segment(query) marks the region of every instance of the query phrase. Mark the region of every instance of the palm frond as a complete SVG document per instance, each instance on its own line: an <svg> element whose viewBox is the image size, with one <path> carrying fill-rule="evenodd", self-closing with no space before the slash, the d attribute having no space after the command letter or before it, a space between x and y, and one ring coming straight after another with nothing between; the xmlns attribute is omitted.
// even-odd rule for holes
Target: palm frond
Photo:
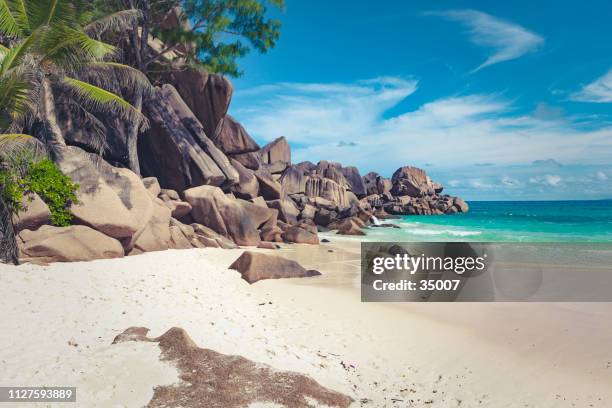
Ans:
<svg viewBox="0 0 612 408"><path fill-rule="evenodd" d="M90 82L107 89L114 87L119 86L128 90L133 93L137 90L141 91L146 96L150 95L153 89L152 85L146 75L141 71L128 65L114 62L94 62L84 66L77 75L83 78L87 78L86 82Z"/></svg>
<svg viewBox="0 0 612 408"><path fill-rule="evenodd" d="M117 51L115 47L102 41L96 40L90 37L83 31L66 26L57 26L51 28L49 33L45 35L41 45L41 52L46 59L62 66L70 67L93 61L100 61Z"/></svg>
<svg viewBox="0 0 612 408"><path fill-rule="evenodd" d="M35 29L42 26L49 26L67 24L69 25L74 18L74 8L70 0L27 0L27 8L28 16L31 28Z"/></svg>
<svg viewBox="0 0 612 408"><path fill-rule="evenodd" d="M81 102L83 106L90 110L113 114L123 119L133 123L140 123L143 129L148 127L148 122L145 116L122 98L111 92L86 82L73 78L65 77L62 82L77 100Z"/></svg>
<svg viewBox="0 0 612 408"><path fill-rule="evenodd" d="M26 155L34 161L47 156L47 151L43 143L28 134L0 134L0 161L10 164L17 160L21 162L24 155Z"/></svg>
<svg viewBox="0 0 612 408"><path fill-rule="evenodd" d="M118 32L125 31L131 28L133 24L139 20L142 14L140 10L134 9L130 9L126 10L122 10L102 17L96 20L91 22L83 27L84 31L89 35L98 37L102 34L108 31L113 32Z"/></svg>
<svg viewBox="0 0 612 408"><path fill-rule="evenodd" d="M35 31L18 44L10 48L2 60L2 63L0 69L0 75L4 75L7 71L19 64L23 58L30 50L36 43L39 36L40 31Z"/></svg>
<svg viewBox="0 0 612 408"><path fill-rule="evenodd" d="M19 24L10 7L11 3L9 0L0 0L0 33L9 37L14 37L18 36L22 32Z"/></svg>
<svg viewBox="0 0 612 408"><path fill-rule="evenodd" d="M34 80L32 73L28 71L26 66L19 66L0 76L0 129L5 129L10 128L12 124L23 119L33 111L35 93L32 91Z"/></svg>

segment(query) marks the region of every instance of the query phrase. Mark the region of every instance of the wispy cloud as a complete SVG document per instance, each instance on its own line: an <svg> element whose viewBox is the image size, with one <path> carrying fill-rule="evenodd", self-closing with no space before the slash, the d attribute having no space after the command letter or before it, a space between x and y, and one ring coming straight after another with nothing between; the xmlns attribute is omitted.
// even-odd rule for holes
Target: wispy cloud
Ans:
<svg viewBox="0 0 612 408"><path fill-rule="evenodd" d="M469 28L470 40L476 45L493 49L494 51L486 60L471 72L475 72L494 64L515 59L539 49L544 43L543 37L517 24L503 20L482 12L474 10L450 10L442 12L429 12L425 14L439 16L454 21L460 22Z"/></svg>
<svg viewBox="0 0 612 408"><path fill-rule="evenodd" d="M441 182L453 181L456 186L453 192L481 189L497 193L512 189L536 194L534 188L551 190L550 195L565 188L568 194L577 192L584 184L578 177L573 185L572 174L586 176L612 191L612 180L597 179L594 174L600 170L610 174L609 158L612 154L612 127L582 128L567 118L545 119L533 114L518 114L512 102L496 94L453 95L415 106L411 102L411 96L417 89L417 81L398 78L377 79L344 84L306 83L285 83L236 92L231 111L259 141L265 142L282 135L287 136L294 148L292 154L295 161L308 160L316 162L325 159L358 166L362 172L377 171L387 176L400 166L408 164L420 166L430 165L428 171ZM539 183L529 188L529 177L538 177ZM599 166L576 169L576 165ZM358 146L350 149L350 143ZM557 181L555 174L563 179Z"/></svg>
<svg viewBox="0 0 612 408"><path fill-rule="evenodd" d="M612 68L606 74L589 84L584 86L581 90L569 96L571 100L583 102L606 103L612 103Z"/></svg>

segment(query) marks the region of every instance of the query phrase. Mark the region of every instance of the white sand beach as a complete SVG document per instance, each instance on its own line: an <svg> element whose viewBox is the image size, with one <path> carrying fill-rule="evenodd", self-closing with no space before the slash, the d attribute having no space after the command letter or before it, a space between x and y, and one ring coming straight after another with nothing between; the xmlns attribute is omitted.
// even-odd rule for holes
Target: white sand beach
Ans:
<svg viewBox="0 0 612 408"><path fill-rule="evenodd" d="M175 366L159 360L159 347L154 343L125 343L110 345L114 337L132 325L150 327L152 336L159 336L173 326L184 328L199 346L227 354L235 354L282 369L308 374L326 387L351 395L357 407L608 407L612 405L612 304L594 303L570 304L507 304L503 303L461 304L379 304L359 302L359 262L356 241L331 238L334 242L317 246L286 245L279 251L261 250L294 259L323 273L321 277L262 281L250 285L235 271L226 269L244 250L201 249L154 252L120 259L42 266L28 264L17 267L0 265L0 307L4 314L0 322L0 384L4 386L77 386L77 403L65 403L69 407L142 407L152 398L154 386L179 382Z"/></svg>

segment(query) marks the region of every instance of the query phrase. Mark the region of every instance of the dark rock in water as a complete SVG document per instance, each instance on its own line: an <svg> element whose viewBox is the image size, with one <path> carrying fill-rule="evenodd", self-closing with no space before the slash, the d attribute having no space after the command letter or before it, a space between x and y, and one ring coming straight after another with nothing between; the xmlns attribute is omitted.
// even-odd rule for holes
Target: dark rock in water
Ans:
<svg viewBox="0 0 612 408"><path fill-rule="evenodd" d="M468 212L469 208L467 204L463 199L456 197L454 200L454 207L456 207L459 212Z"/></svg>
<svg viewBox="0 0 612 408"><path fill-rule="evenodd" d="M260 148L243 127L242 125L229 115L227 115L223 118L219 129L216 133L214 137L211 138L217 147L218 146L226 155L250 153L259 151Z"/></svg>
<svg viewBox="0 0 612 408"><path fill-rule="evenodd" d="M325 238L320 241L323 243L327 243L331 242L331 241Z"/></svg>
<svg viewBox="0 0 612 408"><path fill-rule="evenodd" d="M401 228L401 227L395 224L389 223L382 223L380 224L375 224L371 225L371 227L386 228Z"/></svg>
<svg viewBox="0 0 612 408"><path fill-rule="evenodd" d="M260 280L265 279L293 278L300 277L310 277L322 274L314 270L307 270L295 261L289 260L279 256L270 255L249 251L245 251L240 257L229 266L229 269L233 269L239 271L244 279L251 284Z"/></svg>
<svg viewBox="0 0 612 408"><path fill-rule="evenodd" d="M263 163L272 164L278 162L282 162L287 164L287 165L291 163L291 154L290 147L288 143L286 138L284 136L278 138L264 146L261 150L260 153Z"/></svg>
<svg viewBox="0 0 612 408"><path fill-rule="evenodd" d="M358 168L351 166L341 168L341 171L349 185L351 191L359 198L365 197L367 195L366 188L365 184L360 174Z"/></svg>
<svg viewBox="0 0 612 408"><path fill-rule="evenodd" d="M206 134L209 138L215 137L217 129L220 125L223 118L225 117L232 97L233 89L231 82L226 78L220 75L214 74L208 74L200 70L189 68L181 70L173 71L171 81L185 102L203 126Z"/></svg>
<svg viewBox="0 0 612 408"><path fill-rule="evenodd" d="M141 327L131 327L116 337L113 344L128 341L158 342L162 353L161 359L172 362L180 372L181 383L155 387L153 396L147 405L148 408L177 407L198 407L241 408L251 406L262 406L271 402L284 407L305 408L316 406L324 406L332 408L347 408L354 401L350 397L324 387L308 376L293 372L279 371L267 365L252 361L240 356L226 355L207 349L199 348L184 330L179 328L172 328L158 338L147 338L149 329Z"/></svg>

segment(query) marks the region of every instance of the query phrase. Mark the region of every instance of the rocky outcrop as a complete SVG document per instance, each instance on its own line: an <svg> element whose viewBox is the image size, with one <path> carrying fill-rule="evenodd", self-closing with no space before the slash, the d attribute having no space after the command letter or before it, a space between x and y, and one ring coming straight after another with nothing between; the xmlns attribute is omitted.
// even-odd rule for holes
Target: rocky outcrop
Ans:
<svg viewBox="0 0 612 408"><path fill-rule="evenodd" d="M344 176L347 182L350 189L358 198L362 198L367 195L366 188L364 181L361 176L358 169L352 165L348 167L342 167L340 170Z"/></svg>
<svg viewBox="0 0 612 408"><path fill-rule="evenodd" d="M139 138L139 156L142 157L141 164L143 174L157 177L161 185L166 188L182 191L190 187L204 184L218 186L231 185L238 181L238 174L230 164L227 158L206 135L201 124L180 98L175 89L170 85L165 85L160 88L155 89L152 95L145 102L145 111L150 119L151 128Z"/></svg>
<svg viewBox="0 0 612 408"><path fill-rule="evenodd" d="M191 68L187 68L173 72L171 80L185 102L198 120L204 127L205 134L212 139L215 136L217 129L228 110L232 95L233 89L231 82L226 78L220 75L214 74L209 74L205 72Z"/></svg>
<svg viewBox="0 0 612 408"><path fill-rule="evenodd" d="M240 356L226 355L207 349L199 348L184 330L179 328L172 328L158 338L147 338L149 329L142 327L131 327L115 337L113 344L129 341L157 342L161 351L161 359L172 363L179 369L181 382L174 384L155 387L152 398L146 406L150 408L175 407L221 407L226 408L261 407L270 405L297 408L307 408L315 406L334 408L347 408L353 401L350 397L324 387L308 376L293 372L279 371L267 365L255 362Z"/></svg>
<svg viewBox="0 0 612 408"><path fill-rule="evenodd" d="M221 235L230 239L239 245L257 245L260 241L259 233L256 226L241 203L225 195L221 189L211 186L201 186L189 189L184 192L186 201L192 206L191 215L196 222L205 225L209 227Z"/></svg>
<svg viewBox="0 0 612 408"><path fill-rule="evenodd" d="M77 194L78 203L71 206L71 212L76 223L86 225L111 237L122 241L127 248L131 241L138 231L142 230L150 217L153 209L149 194L138 176L126 169L119 169L111 166L94 154L87 153L76 147L66 147L59 150L56 155L56 161L62 172L71 178L79 187Z"/></svg>
<svg viewBox="0 0 612 408"><path fill-rule="evenodd" d="M260 280L265 279L293 278L300 277L310 277L320 275L320 272L313 270L307 270L296 262L283 257L248 251L246 251L228 267L241 273L243 279L252 284Z"/></svg>
<svg viewBox="0 0 612 408"><path fill-rule="evenodd" d="M221 126L213 137L214 142L226 155L230 155L257 152L260 148L243 127L242 125L229 115L226 115L222 120Z"/></svg>
<svg viewBox="0 0 612 408"><path fill-rule="evenodd" d="M253 199L259 196L259 182L253 171L247 168L235 159L231 159L231 163L238 173L239 177L238 183L232 186L231 190L235 196L245 199Z"/></svg>
<svg viewBox="0 0 612 408"><path fill-rule="evenodd" d="M392 187L392 184L390 180L386 179L375 172L371 172L362 177L366 188L366 195L375 195L384 194L390 191Z"/></svg>
<svg viewBox="0 0 612 408"><path fill-rule="evenodd" d="M124 253L124 249L119 241L86 226L78 225L67 227L59 227L44 225L35 231L27 229L21 231L18 237L18 243L22 260L27 261L46 262L69 262L122 257Z"/></svg>
<svg viewBox="0 0 612 408"><path fill-rule="evenodd" d="M22 205L25 209L13 216L13 223L16 231L20 231L25 229L36 230L41 226L50 223L51 212L43 200L36 193L32 193L25 196L22 201Z"/></svg>
<svg viewBox="0 0 612 408"><path fill-rule="evenodd" d="M435 192L431 180L426 174L424 170L414 167L406 166L400 168L394 172L392 179L393 187L392 185L391 193L395 196L399 196L422 197L428 195L433 195Z"/></svg>
<svg viewBox="0 0 612 408"><path fill-rule="evenodd" d="M284 136L278 138L264 146L261 150L260 155L263 163L268 164L283 163L287 165L291 164L291 156L290 147L287 140Z"/></svg>

